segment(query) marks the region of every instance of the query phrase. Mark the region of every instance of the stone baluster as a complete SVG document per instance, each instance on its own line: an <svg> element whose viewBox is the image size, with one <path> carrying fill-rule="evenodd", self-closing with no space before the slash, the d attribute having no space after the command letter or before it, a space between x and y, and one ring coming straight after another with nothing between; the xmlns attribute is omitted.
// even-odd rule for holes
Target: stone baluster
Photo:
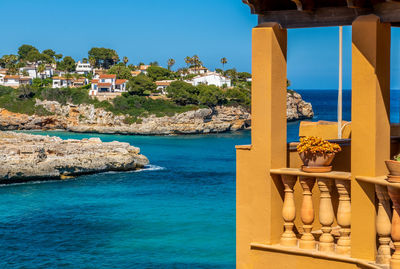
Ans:
<svg viewBox="0 0 400 269"><path fill-rule="evenodd" d="M319 220L322 226L321 231L322 229L322 234L319 240L319 250L326 252L334 252L334 239L331 233L332 229L332 225L334 221L334 213L331 198L330 192L331 192L332 183L330 179L318 178L318 186L320 190L320 201L319 216Z"/></svg>
<svg viewBox="0 0 400 269"><path fill-rule="evenodd" d="M390 268L393 269L399 269L400 267L400 189L393 187L389 186L388 189L389 195L393 203L392 227L391 234L392 239L395 249L395 251L391 258L390 263Z"/></svg>
<svg viewBox="0 0 400 269"><path fill-rule="evenodd" d="M376 264L390 264L391 254L390 242L391 240L391 216L390 199L388 194L387 187L382 185L375 185L375 188L378 200L378 204L376 220L376 228L378 237L379 245L377 254L376 259Z"/></svg>
<svg viewBox="0 0 400 269"><path fill-rule="evenodd" d="M284 201L282 210L282 214L284 221L284 233L283 233L280 241L281 245L286 246L297 246L297 239L295 233L293 232L294 222L296 215L294 196L294 192L293 188L297 180L297 176L282 175L282 180L284 187Z"/></svg>
<svg viewBox="0 0 400 269"><path fill-rule="evenodd" d="M339 202L337 214L337 221L340 228L339 233L340 231L340 236L337 243L336 252L339 254L351 256L351 241L350 237L351 229L350 230L351 224L351 209L350 186L350 181L346 180L336 180L336 185L339 196Z"/></svg>
<svg viewBox="0 0 400 269"><path fill-rule="evenodd" d="M312 198L312 190L314 186L315 182L315 178L309 177L300 177L300 183L302 187L303 191L303 197L301 211L301 219L303 223L303 234L299 242L299 247L303 249L315 249L315 241L314 237L311 233L312 229L312 225L314 221L314 210Z"/></svg>

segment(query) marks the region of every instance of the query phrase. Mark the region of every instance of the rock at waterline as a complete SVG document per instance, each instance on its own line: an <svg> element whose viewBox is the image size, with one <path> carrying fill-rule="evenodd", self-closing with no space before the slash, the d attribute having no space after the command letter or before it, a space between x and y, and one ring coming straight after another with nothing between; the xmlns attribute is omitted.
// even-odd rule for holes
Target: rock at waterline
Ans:
<svg viewBox="0 0 400 269"><path fill-rule="evenodd" d="M54 115L47 116L28 115L10 112L5 109L0 108L0 130L55 130L60 129L73 132L88 133L122 134L143 135L162 135L185 134L197 134L220 133L245 129L251 125L251 116L248 110L242 107L220 106L209 108L203 108L176 114L172 116L157 117L154 115L140 118L136 123L130 124L126 120L129 115L116 115L101 108L96 108L92 105L87 104L75 105L71 104L63 105L54 101L46 101L36 100L36 105L42 107ZM288 91L287 96L287 117L288 121L313 118L314 114L311 104L303 100L300 94L292 91Z"/></svg>
<svg viewBox="0 0 400 269"><path fill-rule="evenodd" d="M140 154L140 149L132 146L127 143L117 142L104 143L98 138L94 138L79 140L63 140L58 137L53 137L10 132L0 132L0 160L2 165L0 167L0 183L21 182L39 179L60 178L64 178L77 175L110 171L125 171L134 170L142 168L149 163L148 159L143 155Z"/></svg>

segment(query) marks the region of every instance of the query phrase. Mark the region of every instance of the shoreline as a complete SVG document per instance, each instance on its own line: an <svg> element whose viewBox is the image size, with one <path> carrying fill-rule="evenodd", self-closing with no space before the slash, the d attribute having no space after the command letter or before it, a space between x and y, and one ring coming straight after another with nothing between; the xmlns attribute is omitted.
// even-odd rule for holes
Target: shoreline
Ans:
<svg viewBox="0 0 400 269"><path fill-rule="evenodd" d="M108 172L121 172L134 171L142 169L149 164L148 158L140 153L140 149L129 144L117 141L109 142L103 142L98 138L70 139L64 140L56 136L49 136L9 131L11 132L0 132L0 142L2 146L0 149L0 159L2 162L0 169L0 184L4 184L21 183L33 181L62 180L84 175Z"/></svg>

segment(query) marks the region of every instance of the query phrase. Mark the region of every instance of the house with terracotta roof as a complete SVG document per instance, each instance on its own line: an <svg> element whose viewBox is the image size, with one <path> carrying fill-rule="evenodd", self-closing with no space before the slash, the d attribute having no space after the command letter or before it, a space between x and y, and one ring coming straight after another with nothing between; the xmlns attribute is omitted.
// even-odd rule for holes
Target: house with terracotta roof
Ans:
<svg viewBox="0 0 400 269"><path fill-rule="evenodd" d="M20 86L21 85L29 85L32 83L32 79L31 77L27 77L16 75L5 75L3 79L3 83L2 85L16 88Z"/></svg>
<svg viewBox="0 0 400 269"><path fill-rule="evenodd" d="M166 89L167 89L168 85L169 87L171 83L175 81L176 80L164 80L160 81L156 81L155 83L157 86L157 91L161 93L162 95L166 95L167 93Z"/></svg>
<svg viewBox="0 0 400 269"><path fill-rule="evenodd" d="M188 74L192 74L193 76L193 74L197 75L197 74L199 75L208 73L209 71L206 67L200 66L202 67L192 67L188 69Z"/></svg>
<svg viewBox="0 0 400 269"><path fill-rule="evenodd" d="M139 68L140 73L147 74L147 69L151 66L149 65L140 65Z"/></svg>
<svg viewBox="0 0 400 269"><path fill-rule="evenodd" d="M124 79L117 79L117 76L114 74L102 74L97 78L92 80L91 83L91 89L89 93L90 96L96 96L100 93L119 93L126 92L126 85L128 81Z"/></svg>
<svg viewBox="0 0 400 269"><path fill-rule="evenodd" d="M61 88L72 87L73 83L73 79L72 78L58 77L53 77L52 88Z"/></svg>
<svg viewBox="0 0 400 269"><path fill-rule="evenodd" d="M137 75L141 74L141 71L137 71L139 70L135 71L131 71L131 75L134 77L139 76Z"/></svg>

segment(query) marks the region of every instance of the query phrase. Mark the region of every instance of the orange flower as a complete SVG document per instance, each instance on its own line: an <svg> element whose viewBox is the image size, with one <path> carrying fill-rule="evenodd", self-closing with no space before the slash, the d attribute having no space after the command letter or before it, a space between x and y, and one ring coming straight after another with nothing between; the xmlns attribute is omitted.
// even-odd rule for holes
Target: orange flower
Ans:
<svg viewBox="0 0 400 269"><path fill-rule="evenodd" d="M331 143L319 137L311 136L309 137L302 137L301 136L299 145L297 147L297 151L301 153L302 152L317 154L337 153L341 151L341 147L337 144L335 143Z"/></svg>

